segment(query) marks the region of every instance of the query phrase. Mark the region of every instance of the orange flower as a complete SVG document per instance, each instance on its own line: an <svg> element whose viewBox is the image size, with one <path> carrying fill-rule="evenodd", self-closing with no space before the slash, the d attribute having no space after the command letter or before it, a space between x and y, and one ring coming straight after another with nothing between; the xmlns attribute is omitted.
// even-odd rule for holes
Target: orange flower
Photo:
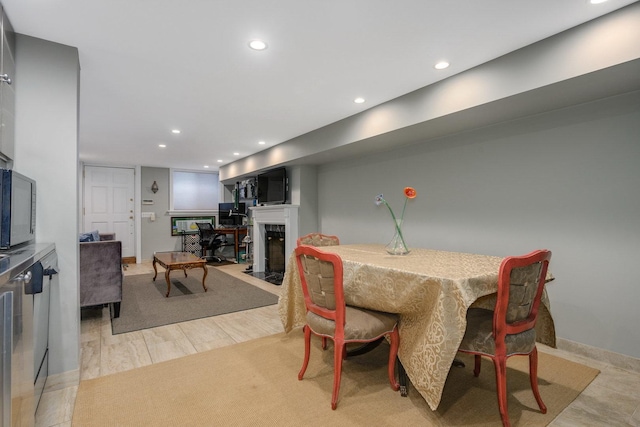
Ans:
<svg viewBox="0 0 640 427"><path fill-rule="evenodd" d="M417 194L416 190L412 187L405 187L404 189L404 193L407 198L412 199L416 197L417 195Z"/></svg>

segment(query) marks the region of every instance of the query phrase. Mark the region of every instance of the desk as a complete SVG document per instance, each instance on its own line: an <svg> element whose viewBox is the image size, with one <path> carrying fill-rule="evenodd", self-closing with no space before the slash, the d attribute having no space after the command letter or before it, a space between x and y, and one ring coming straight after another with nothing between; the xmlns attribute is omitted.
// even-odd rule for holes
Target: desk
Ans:
<svg viewBox="0 0 640 427"><path fill-rule="evenodd" d="M215 228L214 231L217 234L234 235L234 257L239 264L239 251L241 239L240 238L247 235L247 227L231 227L227 228Z"/></svg>
<svg viewBox="0 0 640 427"><path fill-rule="evenodd" d="M448 373L466 328L466 311L474 303L490 307L492 294L496 294L499 267L503 258L498 257L422 249L413 249L407 256L392 256L386 253L383 245L362 245L323 246L322 250L338 254L343 259L345 299L347 304L360 307L399 314L400 346L398 356L415 388L424 398L432 410L437 409ZM305 324L305 307L295 258L292 253L289 259L281 289L278 310L286 332ZM536 330L539 342L555 347L555 330L549 310L548 298L544 294Z"/></svg>

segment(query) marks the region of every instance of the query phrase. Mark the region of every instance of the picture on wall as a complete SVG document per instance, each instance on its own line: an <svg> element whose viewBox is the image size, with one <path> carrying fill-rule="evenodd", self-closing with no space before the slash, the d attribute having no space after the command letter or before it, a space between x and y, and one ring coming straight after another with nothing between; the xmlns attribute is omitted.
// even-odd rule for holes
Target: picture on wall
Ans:
<svg viewBox="0 0 640 427"><path fill-rule="evenodd" d="M214 228L215 226L215 217L211 216L201 216L199 217L171 217L171 236L177 236L187 234L198 234L198 229L196 223L211 223Z"/></svg>

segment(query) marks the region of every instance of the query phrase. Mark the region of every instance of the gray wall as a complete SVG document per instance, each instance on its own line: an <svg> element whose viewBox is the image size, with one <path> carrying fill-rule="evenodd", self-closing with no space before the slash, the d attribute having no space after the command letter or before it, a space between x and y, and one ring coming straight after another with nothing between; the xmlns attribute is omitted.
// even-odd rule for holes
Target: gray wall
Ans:
<svg viewBox="0 0 640 427"><path fill-rule="evenodd" d="M141 205L141 212L154 212L156 216L156 220L152 222L149 218L141 218L141 232L142 238L141 261L153 260L153 253L157 251L172 251L181 249L181 242L180 237L171 237L171 220L170 216L167 212L169 209L169 193L170 169L164 168L141 167L141 198L140 203L142 203L142 199L151 199L155 203L152 205ZM151 190L151 184L156 181L159 188L158 192L154 194Z"/></svg>
<svg viewBox="0 0 640 427"><path fill-rule="evenodd" d="M325 233L339 235L343 243L367 242L387 244L392 235L393 227L388 210L374 205L374 197L382 192L396 212L401 210L403 201L402 188L411 185L418 190L418 198L408 202L404 231L410 246L506 256L525 253L538 248L547 248L553 251L551 270L557 279L548 286L558 337L640 358L640 315L636 307L640 298L640 279L635 273L640 251L640 91L624 95L568 108L362 158L356 161L336 162L320 167L318 177L320 230Z"/></svg>
<svg viewBox="0 0 640 427"><path fill-rule="evenodd" d="M302 236L312 232L316 232L319 228L318 215L317 175L317 166L306 165L304 166L295 166L287 168L287 173L289 185L289 204L304 206L304 212L299 214L299 235Z"/></svg>
<svg viewBox="0 0 640 427"><path fill-rule="evenodd" d="M52 242L56 244L59 260L60 286L51 290L50 356L50 373L54 374L77 370L79 366L79 333L78 242L78 136L79 58L78 49L27 36L17 35L16 56L16 152L14 168L37 181L37 202L36 239L41 242Z"/></svg>

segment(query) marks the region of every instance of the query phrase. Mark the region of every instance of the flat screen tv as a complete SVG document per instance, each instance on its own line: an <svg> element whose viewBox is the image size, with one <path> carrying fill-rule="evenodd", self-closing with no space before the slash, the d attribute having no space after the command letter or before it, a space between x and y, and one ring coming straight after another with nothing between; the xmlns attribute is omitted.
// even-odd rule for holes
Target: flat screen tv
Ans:
<svg viewBox="0 0 640 427"><path fill-rule="evenodd" d="M257 176L257 203L260 205L265 205L282 204L286 203L287 195L287 183L286 168L278 168L262 173Z"/></svg>
<svg viewBox="0 0 640 427"><path fill-rule="evenodd" d="M218 222L222 226L238 226L242 225L243 216L239 214L246 214L246 203L238 203L239 208L234 210L234 203L219 203Z"/></svg>

